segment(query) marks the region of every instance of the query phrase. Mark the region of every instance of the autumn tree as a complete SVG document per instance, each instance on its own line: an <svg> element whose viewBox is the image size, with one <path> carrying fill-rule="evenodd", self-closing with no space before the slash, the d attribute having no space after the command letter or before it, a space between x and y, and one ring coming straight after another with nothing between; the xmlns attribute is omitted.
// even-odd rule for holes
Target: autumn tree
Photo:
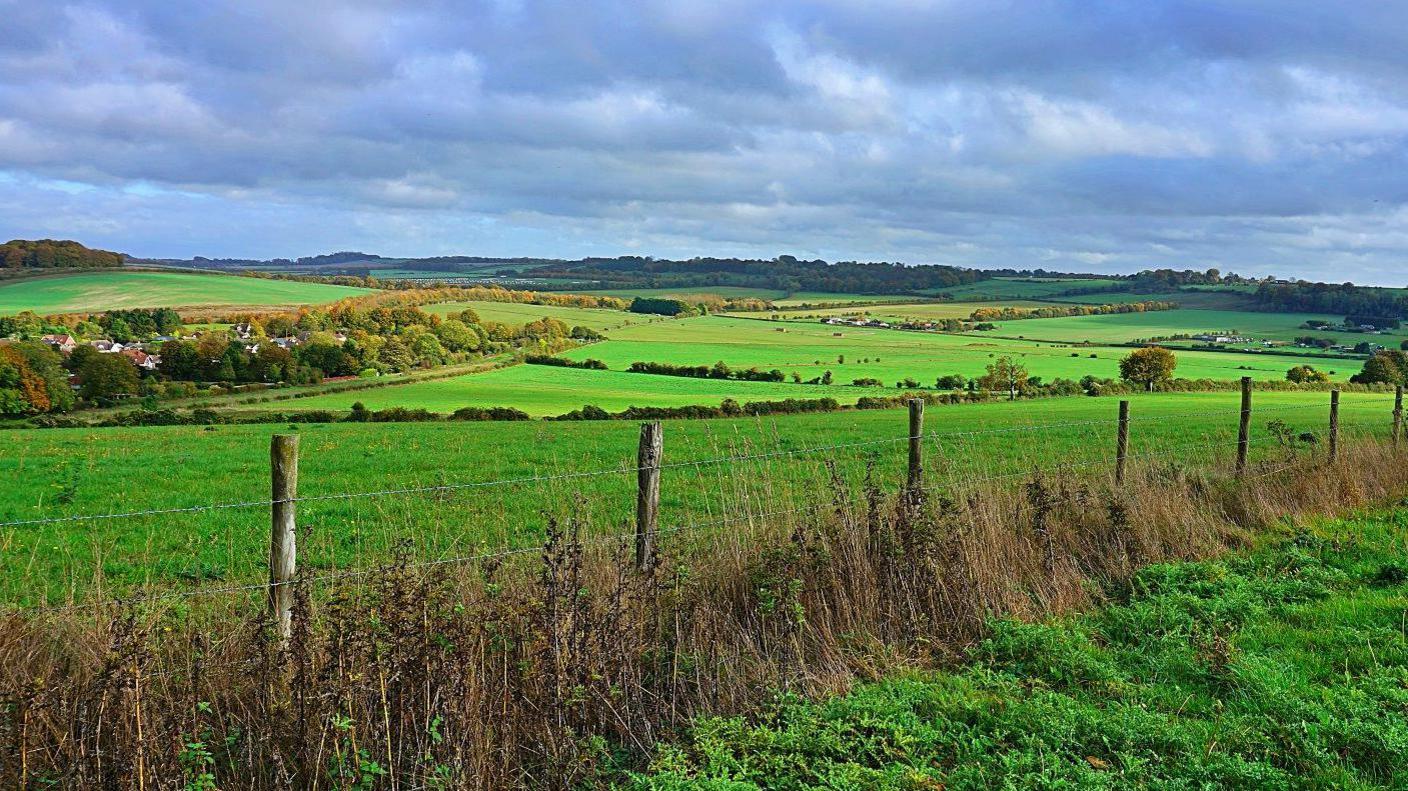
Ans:
<svg viewBox="0 0 1408 791"><path fill-rule="evenodd" d="M978 379L980 387L989 391L1007 391L1010 400L1015 400L1019 392L1026 387L1029 380L1029 373L1026 368L1007 356L1002 356L986 367L986 374Z"/></svg>
<svg viewBox="0 0 1408 791"><path fill-rule="evenodd" d="M1302 384L1320 384L1327 383L1331 380L1328 374L1309 365L1297 365L1287 370L1286 379L1291 382Z"/></svg>
<svg viewBox="0 0 1408 791"><path fill-rule="evenodd" d="M1147 347L1133 351L1120 361L1120 376L1126 381L1142 385L1148 391L1152 392L1156 385L1170 380L1177 364L1176 356L1170 350L1160 347Z"/></svg>

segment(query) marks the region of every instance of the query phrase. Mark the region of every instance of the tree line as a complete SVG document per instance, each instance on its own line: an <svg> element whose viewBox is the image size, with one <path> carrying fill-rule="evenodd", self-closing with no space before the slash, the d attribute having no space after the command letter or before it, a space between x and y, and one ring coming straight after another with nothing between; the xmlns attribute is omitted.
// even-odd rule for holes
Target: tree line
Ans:
<svg viewBox="0 0 1408 791"><path fill-rule="evenodd" d="M1101 315L1111 315L1173 310L1179 307L1178 303L1169 301L1150 301L1098 305L1045 306L1036 308L1010 307L985 307L974 310L968 321L981 322Z"/></svg>

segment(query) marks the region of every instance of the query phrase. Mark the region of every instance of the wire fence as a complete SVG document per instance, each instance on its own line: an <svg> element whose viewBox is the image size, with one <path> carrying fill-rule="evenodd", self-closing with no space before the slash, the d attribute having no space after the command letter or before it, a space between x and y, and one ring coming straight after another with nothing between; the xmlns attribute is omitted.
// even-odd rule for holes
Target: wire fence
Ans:
<svg viewBox="0 0 1408 791"><path fill-rule="evenodd" d="M818 509L817 502L779 509L770 493L746 488L763 477L761 464L805 457L823 465L845 451L875 452L885 446L910 445L910 475L919 474L917 492L973 487L1038 475L1057 475L1156 460L1206 459L1223 451L1238 451L1240 470L1251 448L1288 447L1286 435L1248 436L1243 408L1171 412L1126 417L1126 423L1166 422L1197 418L1206 432L1195 440L1136 452L1112 453L1114 444L1097 446L1093 457L1052 463L1047 453L1009 457L1002 472L983 466L984 460L964 450L975 448L974 441L1032 434L1058 436L1073 429L1090 432L1089 442L1112 440L1104 432L1115 424L1113 420L1077 420L950 431L924 431L921 406L919 429L884 437L775 450L709 455L690 460L627 463L594 469L419 486L411 486L93 514L59 515L0 522L0 528L18 528L89 521L108 521L196 514L246 508L290 509L302 504L402 496L408 497L513 486L536 486L608 476L638 476L640 486L652 475L656 485L655 513L659 510L658 480L661 472L693 472L698 490L720 489L730 483L741 488L735 502L716 506L714 497L702 497L703 511L665 525L642 522L639 502L634 529L595 534L582 541L586 545L622 545L710 531L740 523L771 519ZM284 578L272 573L268 581L165 589L134 596L25 607L24 613L53 613L148 605L173 600L274 591L297 583L318 584L349 580L383 572L385 565L301 572ZM1363 436L1391 434L1398 441L1402 402L1400 397L1350 399L1340 404L1334 439L1358 431ZM402 566L415 569L489 561L543 551L538 543L419 559ZM1324 403L1266 405L1253 410L1257 416L1327 410ZM939 471L914 469L917 449L931 444ZM1236 426L1217 420L1234 415L1243 416L1242 434L1233 441L1224 434ZM1257 479L1290 469L1293 461L1276 468L1255 470L1244 477ZM1363 409L1370 419L1360 423L1345 418ZM702 478L706 468L716 476L712 481ZM714 516L715 510L733 512L730 516ZM1188 436L1188 432L1172 432L1171 436ZM1392 415L1382 407L1393 403ZM862 459L868 467L875 458Z"/></svg>

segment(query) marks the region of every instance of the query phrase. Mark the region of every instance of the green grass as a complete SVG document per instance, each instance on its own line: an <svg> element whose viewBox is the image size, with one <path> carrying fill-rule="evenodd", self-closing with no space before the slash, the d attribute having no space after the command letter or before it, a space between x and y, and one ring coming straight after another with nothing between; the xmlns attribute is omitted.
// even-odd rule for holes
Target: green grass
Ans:
<svg viewBox="0 0 1408 791"><path fill-rule="evenodd" d="M610 288L606 289L570 290L572 294L611 296L629 299L639 296L644 297L672 297L686 295L710 294L726 298L756 298L770 300L783 298L788 294L782 290L736 286L698 286L694 287L662 288Z"/></svg>
<svg viewBox="0 0 1408 791"><path fill-rule="evenodd" d="M615 469L621 473L484 487L299 503L301 565L314 571L376 564L405 540L419 557L443 557L533 543L542 536L546 514L577 514L594 530L617 532L630 522L635 500L632 472L639 427L629 421L308 425L296 427L302 437L299 494L309 496L460 484ZM268 435L292 430L283 425L0 430L0 522L265 500L268 496ZM665 429L665 462L671 464L762 452L790 454L722 464L689 464L664 471L661 518L667 528L708 520L744 507L760 513L790 502L814 502L826 473L820 461L832 457L848 485L859 486L868 462L881 485L895 485L902 477L907 414L901 409L751 419L669 421ZM114 519L0 527L0 600L27 602L81 597L96 583L116 593L149 583L158 586L250 582L263 576L268 534L267 508L251 507ZM929 408L926 471L932 481L1020 475L1038 465L1108 463L1114 442L1115 399L1070 398ZM1196 393L1134 397L1131 453L1225 465L1237 432L1237 393ZM1253 454L1273 453L1266 422L1282 418L1296 432L1322 430L1326 420L1326 393L1257 393ZM1346 393L1343 417L1346 438L1388 431L1391 396ZM615 373L624 382L661 377ZM824 454L807 449L850 444ZM1107 467L1077 468L1098 475ZM303 400L279 406L301 409Z"/></svg>
<svg viewBox="0 0 1408 791"><path fill-rule="evenodd" d="M1092 295L1058 296L1046 297L1043 301L1076 304L1111 304L1153 301L1177 302L1183 308L1214 310L1245 310L1255 306L1244 291L1233 287L1210 286L1206 287L1187 287L1176 291L1148 293L1126 292L1106 292Z"/></svg>
<svg viewBox="0 0 1408 791"><path fill-rule="evenodd" d="M485 321L493 321L515 326L545 318L555 318L574 326L583 326L600 331L604 331L626 325L667 319L617 310L478 301L462 301L428 305L423 308L428 312L444 316L471 308Z"/></svg>
<svg viewBox="0 0 1408 791"><path fill-rule="evenodd" d="M909 376L930 387L940 375L980 376L998 356L1010 356L1026 366L1032 375L1046 378L1119 377L1119 359L1130 352L1126 347L1083 347L1000 338L830 326L811 321L789 322L715 316L679 320L639 319L639 323L604 325L601 321L626 314L562 307L550 312L570 323L593 322L611 338L561 355L573 360L600 359L611 372L585 371L528 366L348 394L301 398L295 409L345 409L358 399L370 408L401 406L447 413L463 406L515 406L535 416L558 415L590 403L615 412L630 406L718 405L725 397L742 401L832 397L849 404L864 395L896 395L895 385ZM1330 360L1265 354L1179 351L1178 376L1230 381L1245 375L1264 380L1283 379L1288 367L1312 361L1341 381L1360 368L1357 360ZM720 360L735 368L780 369L790 380L784 383L728 382L623 373L636 361L708 366ZM484 318L529 320L543 315L543 307L485 303ZM829 371L836 387L792 384L794 372L805 382ZM849 383L862 378L880 379L883 388L854 388ZM1038 327L1049 319L1005 323L1019 328Z"/></svg>
<svg viewBox="0 0 1408 791"><path fill-rule="evenodd" d="M1118 360L1130 352L1128 348L1103 347L1073 348L1066 344L984 337L831 326L809 321L786 322L734 317L711 316L621 328L610 333L610 341L564 354L571 359L598 358L614 369L623 369L635 361L706 365L721 360L735 367L775 368L810 379L830 369L836 381L847 383L857 378L874 377L889 385L910 376L928 385L943 374L981 375L995 357L1007 355L1024 364L1034 376L1078 379L1084 376L1118 377ZM1229 380L1245 375L1260 379L1283 379L1287 369L1306 359L1262 354L1180 351L1177 376ZM1345 360L1342 365L1329 366L1342 381L1361 367L1357 361ZM1008 322L1006 326L1037 327L1045 319Z"/></svg>
<svg viewBox="0 0 1408 791"><path fill-rule="evenodd" d="M1135 788L1367 789L1408 787L1408 634L1404 628L1408 575L1402 549L1408 536L1408 512L1331 524L1247 555L1207 562L1158 565L1143 569L1110 607L1083 617L1033 624L997 620L965 670L909 675L863 686L846 696L815 703L786 698L754 718L709 718L695 723L686 746L659 749L652 773L636 778L635 786L649 789L866 788L870 789Z"/></svg>
<svg viewBox="0 0 1408 791"><path fill-rule="evenodd" d="M1305 321L1314 319L1339 323L1344 317L1324 314L1280 313L1191 309L1178 309L1166 311L1054 318L999 322L999 334L1006 336L1019 335L1034 339L1100 343L1119 343L1159 336L1236 330L1239 334L1255 338L1290 342L1298 336L1310 335L1332 339L1350 346L1365 340L1395 347L1408 333L1399 331L1392 335L1371 335L1310 330L1300 328Z"/></svg>
<svg viewBox="0 0 1408 791"><path fill-rule="evenodd" d="M719 405L726 397L741 401L753 401L832 397L847 404L864 395L875 395L877 390L866 388L735 381L639 374L614 371L570 369L536 365L521 365L459 377L341 394L302 398L288 408L345 410L358 400L371 409L399 406L449 413L463 406L514 406L534 416L558 415L588 404L617 412L632 406ZM577 350L580 355L590 358L592 350L606 347L603 343Z"/></svg>
<svg viewBox="0 0 1408 791"><path fill-rule="evenodd" d="M1015 300L972 302L897 302L889 304L852 307L839 307L772 311L768 315L776 315L784 319L815 318L831 316L849 316L863 313L869 317L887 321L958 319L967 319L976 309L988 307L1019 307L1032 308L1049 307L1049 303L1013 299ZM755 313L734 314L744 317L760 315Z"/></svg>
<svg viewBox="0 0 1408 791"><path fill-rule="evenodd" d="M895 295L879 295L845 294L806 291L808 292L793 292L783 298L773 300L774 304L780 307L785 307L803 304L832 304L859 303L910 302L914 300L913 296Z"/></svg>
<svg viewBox="0 0 1408 791"><path fill-rule="evenodd" d="M368 289L321 284L196 273L118 271L32 278L0 283L0 314L11 314L29 310L42 314L96 311L131 308L227 306L275 307L320 304L367 293Z"/></svg>
<svg viewBox="0 0 1408 791"><path fill-rule="evenodd" d="M1100 288L1117 286L1119 281L1109 279L1015 278L994 278L949 288L933 289L934 293L950 296L956 300L993 300L1047 297L1077 288ZM1098 296L1083 296L1078 299L1098 299Z"/></svg>

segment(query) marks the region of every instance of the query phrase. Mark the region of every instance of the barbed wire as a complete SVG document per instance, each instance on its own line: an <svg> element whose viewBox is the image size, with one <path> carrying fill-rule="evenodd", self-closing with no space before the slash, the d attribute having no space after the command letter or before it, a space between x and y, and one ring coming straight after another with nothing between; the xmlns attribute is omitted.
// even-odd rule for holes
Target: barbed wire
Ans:
<svg viewBox="0 0 1408 791"><path fill-rule="evenodd" d="M269 590L284 585L315 584L382 573L396 564L381 565L302 576L289 582L260 582L169 591L143 596L59 605L45 605L18 609L24 612L37 614L135 605L168 600ZM1051 466L1026 468L1010 472L973 478L956 475L947 476L943 481L921 487L922 492L961 486L966 487L1039 473L1057 473L1062 471L1117 464L1118 458L1103 457L1095 460L1067 463ZM691 532L710 527L819 509L816 503L793 508L744 513L737 516L689 523L656 530L656 536ZM416 569L498 559L544 551L541 543L488 552L404 563L401 568ZM1198 449L1238 446L1240 441L1189 442L1160 451L1126 454L1125 461L1130 461L1167 456ZM591 537L577 542L583 546L632 541L636 536L635 531ZM1260 446L1280 441L1272 436L1248 440L1247 446Z"/></svg>
<svg viewBox="0 0 1408 791"><path fill-rule="evenodd" d="M429 494L474 489L636 473L647 468L623 464L616 467L556 474L524 476L491 480L303 496L293 498L252 500L179 507L149 509L101 514L83 514L33 518L0 522L0 528L87 521L101 521L272 506L287 503L309 503L412 494ZM662 464L657 468L664 470L785 457L826 451L904 442L916 438L907 434L903 436L750 454L741 454ZM917 438L937 439L1026 432L1050 429L1111 424L1109 419L1088 420L947 432L925 432ZM1183 417L1241 413L1239 409L1194 411L1130 417L1130 421L1161 420ZM1322 403L1256 407L1254 413L1326 408ZM1351 399L1341 402L1341 409L1375 403L1385 403L1395 399Z"/></svg>

